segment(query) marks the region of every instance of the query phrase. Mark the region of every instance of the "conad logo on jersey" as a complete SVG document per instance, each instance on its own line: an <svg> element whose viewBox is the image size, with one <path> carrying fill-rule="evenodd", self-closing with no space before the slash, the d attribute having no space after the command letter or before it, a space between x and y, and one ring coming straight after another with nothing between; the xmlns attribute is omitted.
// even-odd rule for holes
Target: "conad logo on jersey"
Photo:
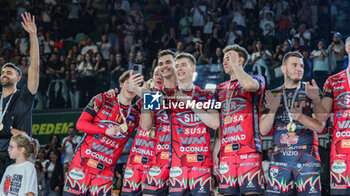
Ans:
<svg viewBox="0 0 350 196"><path fill-rule="evenodd" d="M170 175L169 173L170 177L172 177L174 178L180 176L182 173L182 169L179 167L172 167L170 170Z"/></svg>
<svg viewBox="0 0 350 196"><path fill-rule="evenodd" d="M81 180L85 178L85 177L84 173L75 169L73 169L69 172L69 176L74 179L77 180Z"/></svg>
<svg viewBox="0 0 350 196"><path fill-rule="evenodd" d="M133 171L130 169L126 169L125 171L124 178L131 178L133 175Z"/></svg>
<svg viewBox="0 0 350 196"><path fill-rule="evenodd" d="M226 164L220 164L219 171L221 174L224 174L228 172L229 170L229 166Z"/></svg>
<svg viewBox="0 0 350 196"><path fill-rule="evenodd" d="M159 168L150 168L149 173L149 175L155 177L153 176L157 176L161 173L161 169Z"/></svg>
<svg viewBox="0 0 350 196"><path fill-rule="evenodd" d="M340 174L346 171L347 166L346 165L344 161L335 161L332 165L331 169L332 169L333 172Z"/></svg>

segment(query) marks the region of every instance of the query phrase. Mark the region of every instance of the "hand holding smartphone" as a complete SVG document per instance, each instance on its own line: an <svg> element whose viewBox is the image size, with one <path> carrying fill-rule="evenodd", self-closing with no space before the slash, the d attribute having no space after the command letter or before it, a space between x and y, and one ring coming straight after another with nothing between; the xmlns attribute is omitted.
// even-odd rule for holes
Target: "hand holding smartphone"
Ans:
<svg viewBox="0 0 350 196"><path fill-rule="evenodd" d="M142 75L142 65L140 64L134 64L133 67L133 75L135 75L139 73ZM139 87L143 86L143 82L141 82L139 86L141 86Z"/></svg>

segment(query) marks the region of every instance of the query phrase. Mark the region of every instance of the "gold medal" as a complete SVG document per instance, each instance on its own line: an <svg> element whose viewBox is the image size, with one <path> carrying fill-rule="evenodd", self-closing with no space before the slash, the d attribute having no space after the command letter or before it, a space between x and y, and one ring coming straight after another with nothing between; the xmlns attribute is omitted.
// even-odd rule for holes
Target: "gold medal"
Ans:
<svg viewBox="0 0 350 196"><path fill-rule="evenodd" d="M0 123L0 131L2 131L4 126L3 127L3 123Z"/></svg>
<svg viewBox="0 0 350 196"><path fill-rule="evenodd" d="M294 132L296 129L296 124L293 122L289 122L287 126L288 133L289 132Z"/></svg>
<svg viewBox="0 0 350 196"><path fill-rule="evenodd" d="M225 124L228 124L232 122L232 117L230 115L226 115L225 120Z"/></svg>
<svg viewBox="0 0 350 196"><path fill-rule="evenodd" d="M123 133L126 133L128 129L128 127L126 123L124 123L120 125L120 129L121 128Z"/></svg>

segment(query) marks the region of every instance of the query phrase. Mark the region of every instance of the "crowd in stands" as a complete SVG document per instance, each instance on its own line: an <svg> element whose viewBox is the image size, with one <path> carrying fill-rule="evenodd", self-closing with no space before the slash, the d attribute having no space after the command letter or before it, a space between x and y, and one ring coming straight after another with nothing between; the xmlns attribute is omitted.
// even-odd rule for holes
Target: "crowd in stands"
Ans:
<svg viewBox="0 0 350 196"><path fill-rule="evenodd" d="M7 62L16 63L22 69L23 75L19 88L26 82L26 76L29 64L29 41L19 23L21 12L30 11L36 18L40 48L40 85L35 107L38 110L50 108L75 108L84 107L94 94L119 87L118 78L123 71L129 69L135 64L142 64L146 79L150 77L155 66L157 52L162 49L169 48L177 52L188 52L194 54L198 65L207 64L221 64L223 56L222 49L228 44L238 44L246 48L250 55L250 59L246 68L249 73L264 74L269 88L281 81L282 74L279 68L284 54L290 50L298 51L303 54L305 67L305 81L314 77L321 88L327 77L343 68L345 52L342 33L347 33L346 23L350 17L346 11L350 6L350 2L345 0L198 0L191 1L179 0L50 0L40 1L20 0L15 4L11 1L2 1L0 21L2 25L0 32L0 64Z"/></svg>

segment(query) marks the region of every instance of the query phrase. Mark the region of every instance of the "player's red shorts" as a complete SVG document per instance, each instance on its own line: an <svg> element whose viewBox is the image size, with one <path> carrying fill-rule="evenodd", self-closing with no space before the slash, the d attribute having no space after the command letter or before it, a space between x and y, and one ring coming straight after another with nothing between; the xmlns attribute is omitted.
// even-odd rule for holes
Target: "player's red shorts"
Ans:
<svg viewBox="0 0 350 196"><path fill-rule="evenodd" d="M109 170L104 170L97 174L91 173L87 170L85 170L78 165L71 163L67 173L67 176L63 194L65 196L77 196L75 195L85 196L89 192L91 196L110 196L112 191L113 185L113 172Z"/></svg>
<svg viewBox="0 0 350 196"><path fill-rule="evenodd" d="M350 195L350 154L339 154L335 155L331 155L330 160L330 174L331 194L334 195Z"/></svg>
<svg viewBox="0 0 350 196"><path fill-rule="evenodd" d="M261 161L262 157L261 153L250 153L246 154L241 154L234 156L226 156L220 158L219 174L220 178L219 189L219 193L223 194L236 195L240 195L248 192L252 192L263 193L264 187L263 174Z"/></svg>
<svg viewBox="0 0 350 196"><path fill-rule="evenodd" d="M194 196L201 195L206 196L210 196L211 192L211 181L212 171L211 167L189 167L183 166L181 167L171 167L170 172L170 179L169 177L170 185L170 189L169 191L171 196L193 195Z"/></svg>
<svg viewBox="0 0 350 196"><path fill-rule="evenodd" d="M132 195L134 196L138 195L142 195L142 191L144 187L144 183L146 180L147 174L149 170L149 166L147 165L140 165L142 166L133 167L131 166L126 168L125 171L123 181L122 193L120 194L123 196L128 196Z"/></svg>
<svg viewBox="0 0 350 196"><path fill-rule="evenodd" d="M145 185L145 187L143 191L144 194L159 195L166 195L168 194L169 184L169 168L167 167L162 167L154 166L150 168L146 178Z"/></svg>

